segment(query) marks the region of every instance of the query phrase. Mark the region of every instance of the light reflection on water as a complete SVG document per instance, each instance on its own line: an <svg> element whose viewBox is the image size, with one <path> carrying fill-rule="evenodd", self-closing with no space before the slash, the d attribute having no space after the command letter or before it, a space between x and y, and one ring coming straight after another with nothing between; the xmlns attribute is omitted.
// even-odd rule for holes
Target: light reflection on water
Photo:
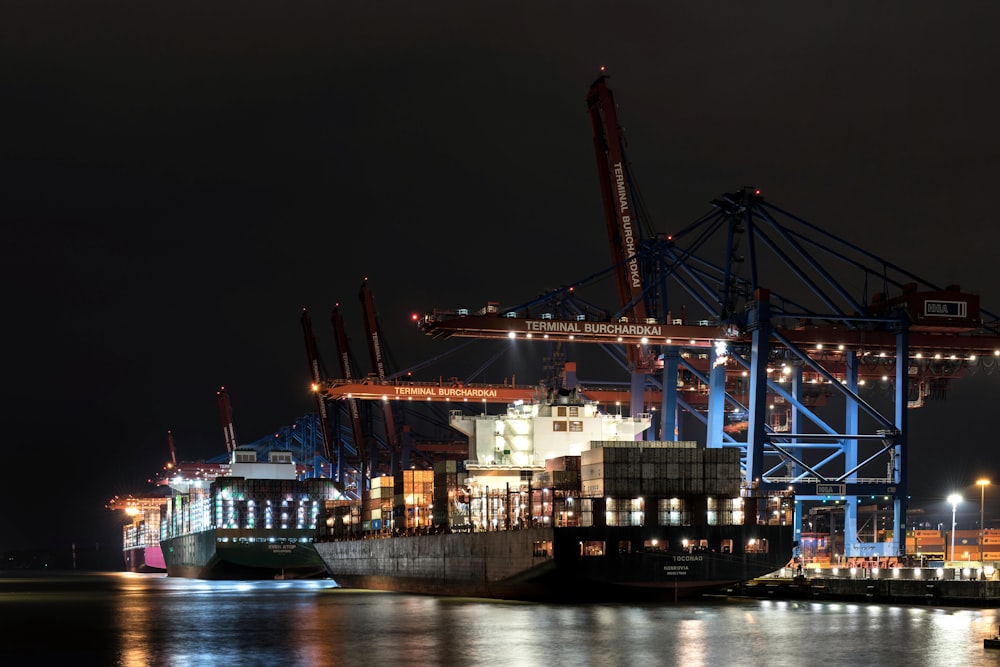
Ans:
<svg viewBox="0 0 1000 667"><path fill-rule="evenodd" d="M141 665L547 665L682 665L686 667L762 664L774 666L885 664L926 665L1000 665L1000 651L984 651L981 640L997 628L998 610L779 601L713 601L681 605L543 605L398 595L337 589L328 581L212 582L120 573L100 575L0 578L0 655L6 663Z"/></svg>

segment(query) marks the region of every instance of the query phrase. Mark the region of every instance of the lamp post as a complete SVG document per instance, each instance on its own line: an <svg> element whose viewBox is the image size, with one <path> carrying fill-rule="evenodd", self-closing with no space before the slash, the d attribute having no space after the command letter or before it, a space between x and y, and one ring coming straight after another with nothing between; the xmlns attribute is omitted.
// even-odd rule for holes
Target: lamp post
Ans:
<svg viewBox="0 0 1000 667"><path fill-rule="evenodd" d="M951 537L950 560L954 561L955 529L956 531L956 516L957 506L963 499L957 494L950 494L947 499L952 506L953 511L952 522Z"/></svg>
<svg viewBox="0 0 1000 667"><path fill-rule="evenodd" d="M980 572L980 576L982 576L983 566L983 558L984 554L983 543L985 533L984 518L984 509L985 489L990 483L990 479L982 478L975 483L981 487L981 504L979 538L979 550Z"/></svg>

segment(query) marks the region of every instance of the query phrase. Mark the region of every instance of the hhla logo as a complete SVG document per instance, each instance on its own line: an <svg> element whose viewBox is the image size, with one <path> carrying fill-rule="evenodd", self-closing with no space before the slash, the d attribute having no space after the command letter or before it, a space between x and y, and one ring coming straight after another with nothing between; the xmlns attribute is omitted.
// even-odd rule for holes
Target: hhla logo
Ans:
<svg viewBox="0 0 1000 667"><path fill-rule="evenodd" d="M929 300L924 302L924 316L951 317L966 317L967 313L967 302L963 301L949 301Z"/></svg>

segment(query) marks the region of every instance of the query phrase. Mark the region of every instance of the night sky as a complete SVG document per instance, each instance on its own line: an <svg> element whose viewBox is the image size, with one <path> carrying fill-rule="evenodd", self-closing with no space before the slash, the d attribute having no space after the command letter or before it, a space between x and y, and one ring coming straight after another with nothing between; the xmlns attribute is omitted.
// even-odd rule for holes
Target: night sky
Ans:
<svg viewBox="0 0 1000 667"><path fill-rule="evenodd" d="M365 360L357 290L367 276L397 368L409 367L443 352L446 344L423 336L409 321L410 313L499 302L513 305L602 269L610 264L585 96L601 65L607 65L635 171L656 229L669 233L700 217L719 194L752 184L779 206L939 284L957 283L1000 312L995 194L1000 175L1000 131L997 126L1000 6L993 2L815 3L226 2L8 1L0 11L0 151L4 360L0 550L35 548L65 552L71 544L96 545L117 556L121 517L103 509L109 496L136 491L168 458L166 431L173 429L180 459L194 460L224 451L214 391L229 388L239 440L254 441L314 410L298 315L309 308L328 368L335 368L328 312L341 301L359 360ZM958 488L971 500L958 510L960 527L978 513L976 477L1000 478L995 447L999 375L962 379L946 399L911 412L910 465L913 498L945 512L944 496ZM986 509L1000 512L1000 487L989 488ZM458 376L458 370L437 365L427 375Z"/></svg>

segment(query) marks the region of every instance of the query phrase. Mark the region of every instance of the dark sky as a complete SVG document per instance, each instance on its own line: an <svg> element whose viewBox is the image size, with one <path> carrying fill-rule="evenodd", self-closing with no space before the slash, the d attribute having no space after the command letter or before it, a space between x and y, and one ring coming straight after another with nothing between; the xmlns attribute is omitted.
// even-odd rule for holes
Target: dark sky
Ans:
<svg viewBox="0 0 1000 667"><path fill-rule="evenodd" d="M816 3L224 2L8 1L0 11L0 172L5 357L2 405L6 437L0 489L0 550L102 542L117 550L118 518L102 509L108 496L134 490L167 459L166 430L173 429L181 459L197 459L223 450L213 392L224 383L230 390L239 437L253 441L313 410L298 316L308 306L326 358L335 355L326 317L341 301L363 360L357 289L368 276L390 347L402 368L444 351L407 321L411 312L480 305L489 299L515 304L604 268L610 263L584 97L600 66L607 65L629 142L629 154L657 229L668 233L700 217L719 194L753 183L770 201L922 276L980 293L987 308L1000 309L995 187L1000 177L1000 132L997 127L1000 8L994 2ZM958 381L948 399L911 413L912 494L933 504L985 473L1000 482L994 439L1000 375Z"/></svg>

